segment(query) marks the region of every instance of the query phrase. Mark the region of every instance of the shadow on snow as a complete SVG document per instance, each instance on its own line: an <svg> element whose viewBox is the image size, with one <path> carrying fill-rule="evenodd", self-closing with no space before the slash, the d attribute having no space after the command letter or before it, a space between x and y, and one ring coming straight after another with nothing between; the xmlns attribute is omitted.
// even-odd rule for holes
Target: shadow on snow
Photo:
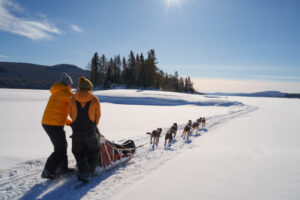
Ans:
<svg viewBox="0 0 300 200"><path fill-rule="evenodd" d="M112 175L116 174L117 171L125 167L126 167L127 164L125 164L112 169L103 173L98 177L93 178L88 184L84 185L76 190L72 189L72 187L76 182L77 184L77 177L75 174L55 180L52 181L50 180L45 181L45 182L34 185L24 196L19 199L24 200L39 199L43 200L58 199L79 199L86 195L89 191L96 187L102 182L104 181Z"/></svg>
<svg viewBox="0 0 300 200"><path fill-rule="evenodd" d="M146 97L125 97L119 96L121 97L111 96L107 96L97 95L101 102L128 105L139 105L160 106L175 106L186 105L207 106L222 106L226 107L238 105L243 105L242 103L234 101L203 101L195 102L177 99L166 99L162 98Z"/></svg>
<svg viewBox="0 0 300 200"><path fill-rule="evenodd" d="M194 137L198 137L202 135L200 133L196 133L194 136Z"/></svg>

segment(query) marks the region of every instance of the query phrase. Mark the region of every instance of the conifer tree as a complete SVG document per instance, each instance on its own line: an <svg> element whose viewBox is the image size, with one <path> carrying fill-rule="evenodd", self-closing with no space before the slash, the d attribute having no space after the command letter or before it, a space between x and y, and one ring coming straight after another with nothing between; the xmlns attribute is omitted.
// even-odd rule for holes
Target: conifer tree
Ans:
<svg viewBox="0 0 300 200"><path fill-rule="evenodd" d="M95 52L91 62L91 82L95 85L99 85L99 72L98 74L99 68L99 57L97 52Z"/></svg>
<svg viewBox="0 0 300 200"><path fill-rule="evenodd" d="M99 66L99 74L100 74L99 78L99 82L102 87L103 87L104 82L107 70L107 61L105 56L104 54L100 57Z"/></svg>
<svg viewBox="0 0 300 200"><path fill-rule="evenodd" d="M122 60L122 65L123 69L122 72L122 80L124 84L125 84L127 88L130 87L130 71L126 60L124 56Z"/></svg>
<svg viewBox="0 0 300 200"><path fill-rule="evenodd" d="M179 91L179 78L178 80L179 75L177 71L175 71L175 90L178 91Z"/></svg>
<svg viewBox="0 0 300 200"><path fill-rule="evenodd" d="M114 68L113 73L114 73L113 75L115 84L120 84L121 82L121 62L120 55L116 56L114 58Z"/></svg>
<svg viewBox="0 0 300 200"><path fill-rule="evenodd" d="M135 82L137 86L141 86L139 83L139 79L141 78L139 78L141 67L141 63L139 54L136 54L135 64L134 73L135 77L133 78L135 78Z"/></svg>
<svg viewBox="0 0 300 200"><path fill-rule="evenodd" d="M136 66L136 62L135 57L133 51L130 51L130 52L128 60L128 65L130 74L129 81L129 85L130 87L135 86L136 86L136 80L135 82L136 78L135 80L136 74L136 69L135 71Z"/></svg>
<svg viewBox="0 0 300 200"><path fill-rule="evenodd" d="M110 88L113 83L113 67L114 63L112 57L108 63L107 70L107 71L104 83L104 88Z"/></svg>
<svg viewBox="0 0 300 200"><path fill-rule="evenodd" d="M139 58L140 66L139 74L138 79L138 85L144 88L146 88L146 79L147 77L144 57L142 53L141 53Z"/></svg>
<svg viewBox="0 0 300 200"><path fill-rule="evenodd" d="M184 81L182 77L180 77L179 82L179 91L184 91L185 87Z"/></svg>
<svg viewBox="0 0 300 200"><path fill-rule="evenodd" d="M147 85L149 82L154 89L155 86L155 80L157 73L157 68L156 66L157 62L155 52L152 48L149 52L148 50L148 55L146 63L148 64L146 64L147 80Z"/></svg>

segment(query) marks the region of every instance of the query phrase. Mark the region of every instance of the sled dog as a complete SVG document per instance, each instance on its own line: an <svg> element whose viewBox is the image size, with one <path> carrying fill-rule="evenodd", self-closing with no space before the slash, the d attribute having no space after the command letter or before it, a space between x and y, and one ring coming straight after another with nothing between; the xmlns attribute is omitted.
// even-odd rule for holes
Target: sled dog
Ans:
<svg viewBox="0 0 300 200"><path fill-rule="evenodd" d="M189 139L189 138L191 127L190 125L186 125L184 129L182 135L184 140L185 138Z"/></svg>
<svg viewBox="0 0 300 200"><path fill-rule="evenodd" d="M173 133L171 129L167 132L167 133L165 137L165 141L164 145L165 147L168 141L168 146L167 144L168 147L171 146L171 143L173 139Z"/></svg>
<svg viewBox="0 0 300 200"><path fill-rule="evenodd" d="M150 144L153 144L153 147L155 143L157 147L158 146L159 140L162 130L162 128L157 128L157 129L152 131L151 133L149 132L145 133L150 135Z"/></svg>
<svg viewBox="0 0 300 200"><path fill-rule="evenodd" d="M199 125L200 125L198 121L197 121L193 123L192 127L192 131L191 132L195 131L194 130L198 131L199 127Z"/></svg>
<svg viewBox="0 0 300 200"><path fill-rule="evenodd" d="M177 123L173 123L173 124L171 128L172 129L170 129L173 134L173 137L176 137L177 129Z"/></svg>

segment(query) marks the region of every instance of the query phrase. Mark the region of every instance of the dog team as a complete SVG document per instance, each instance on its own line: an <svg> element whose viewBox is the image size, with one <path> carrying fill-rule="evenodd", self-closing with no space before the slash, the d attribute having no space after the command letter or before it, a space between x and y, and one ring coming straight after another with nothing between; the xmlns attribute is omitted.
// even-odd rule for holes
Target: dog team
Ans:
<svg viewBox="0 0 300 200"><path fill-rule="evenodd" d="M198 119L193 123L192 122L190 119L185 127L184 126L183 132L181 136L184 140L185 139L189 140L189 137L196 129L198 132L200 125L202 130L203 129L204 129L206 124L206 120L205 117L201 117ZM164 146L166 147L170 147L173 139L176 135L178 128L177 123L173 123L173 124L169 130L167 132L165 136L165 141ZM150 144L152 144L152 148L154 148L155 145L158 146L159 140L160 137L162 132L162 128L158 128L154 131L145 133L150 135Z"/></svg>

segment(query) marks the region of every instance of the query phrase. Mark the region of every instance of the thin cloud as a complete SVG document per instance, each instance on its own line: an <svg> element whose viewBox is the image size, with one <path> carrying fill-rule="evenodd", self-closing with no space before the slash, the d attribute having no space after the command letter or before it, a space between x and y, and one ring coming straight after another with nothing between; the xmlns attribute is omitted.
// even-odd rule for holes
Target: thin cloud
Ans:
<svg viewBox="0 0 300 200"><path fill-rule="evenodd" d="M0 53L0 59L4 60L8 60L9 58L9 56L1 55Z"/></svg>
<svg viewBox="0 0 300 200"><path fill-rule="evenodd" d="M46 20L45 19L41 21L37 20L31 20L18 17L14 16L11 11L19 12L20 13L24 13L24 9L18 4L10 0L0 0L0 30L5 31L24 36L33 40L37 40L48 39L52 37L51 33L52 34L61 34L61 31L53 25L51 24Z"/></svg>
<svg viewBox="0 0 300 200"><path fill-rule="evenodd" d="M78 32L82 32L82 29L77 25L72 25L70 26L73 31Z"/></svg>

